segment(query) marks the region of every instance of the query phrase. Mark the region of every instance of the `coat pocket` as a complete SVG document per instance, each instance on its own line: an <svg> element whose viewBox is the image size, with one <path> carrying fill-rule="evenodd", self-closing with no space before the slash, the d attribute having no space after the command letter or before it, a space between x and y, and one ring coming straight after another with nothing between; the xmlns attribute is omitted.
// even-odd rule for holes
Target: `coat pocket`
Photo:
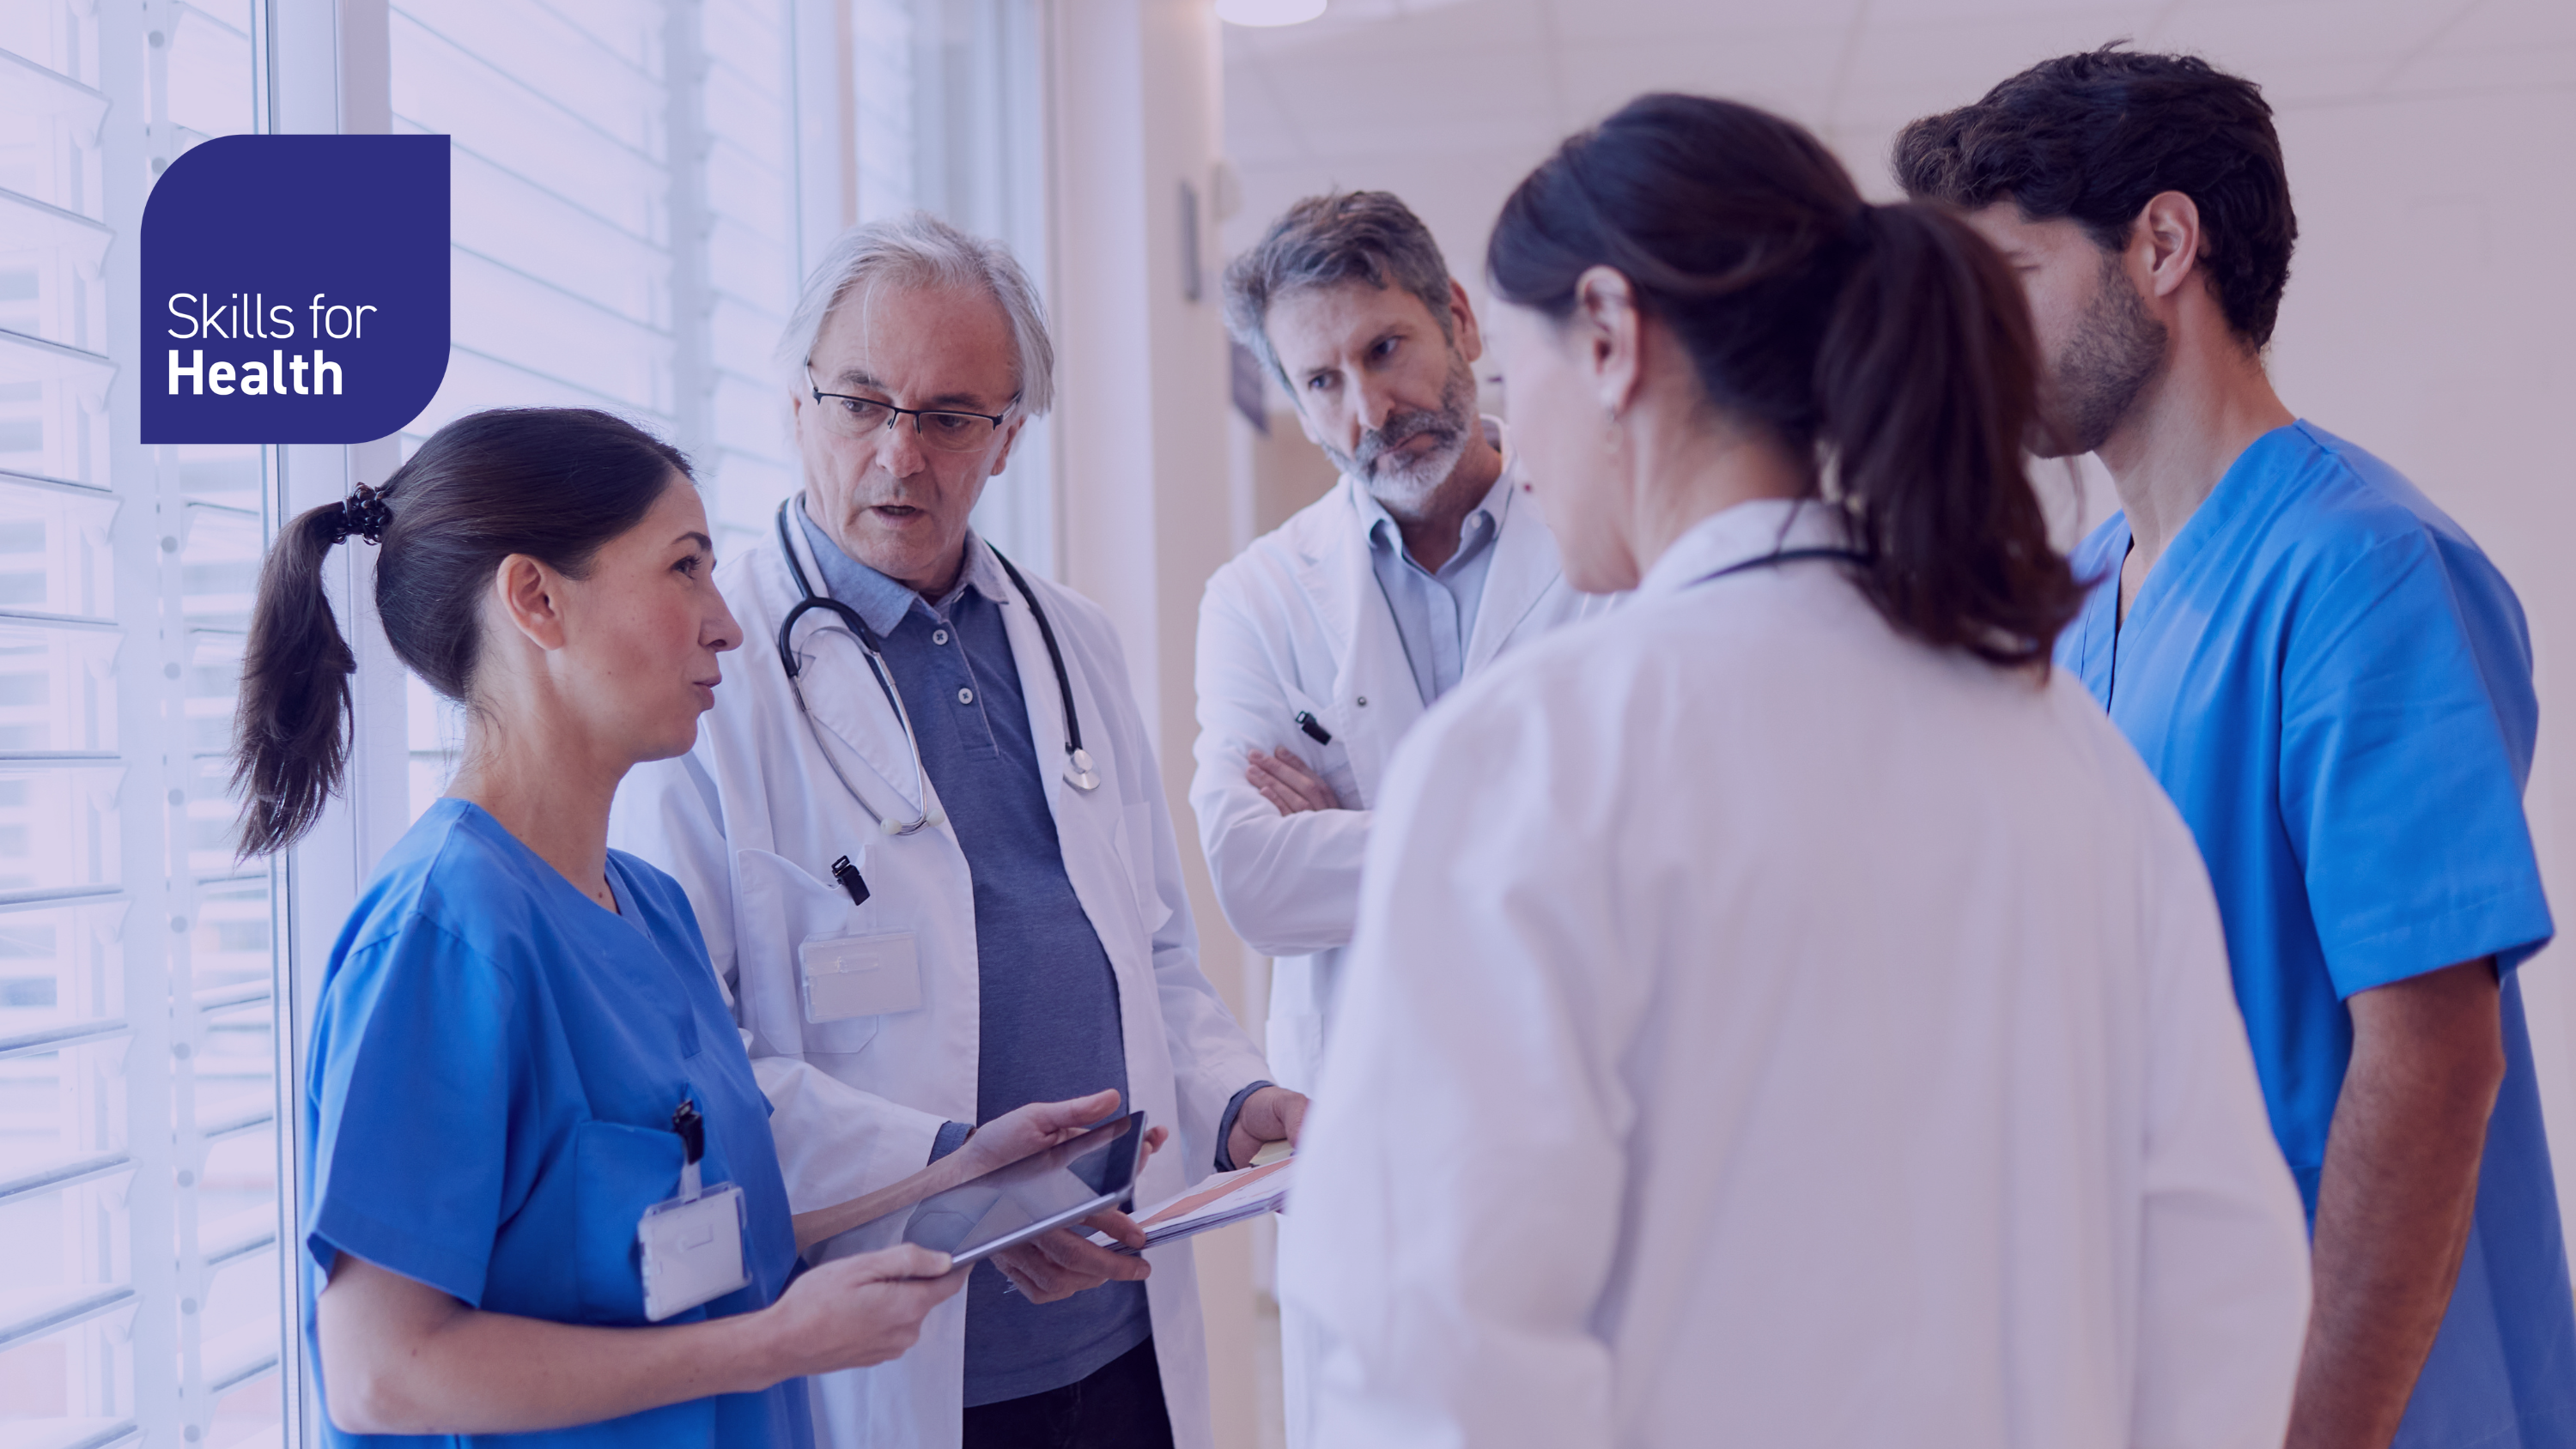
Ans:
<svg viewBox="0 0 2576 1449"><path fill-rule="evenodd" d="M1366 809L1350 758L1348 730L1353 726L1326 702L1314 700L1293 686L1284 687L1291 719L1282 723L1285 730L1282 745L1273 747L1293 754L1331 788L1340 809ZM1310 714L1331 737L1330 743L1319 743L1292 721L1298 713Z"/></svg>
<svg viewBox="0 0 2576 1449"><path fill-rule="evenodd" d="M576 1292L582 1322L606 1325L645 1325L638 1230L645 1208L676 1195L685 1155L677 1133L594 1120L576 1125L572 1134L575 1216L573 1248ZM705 1315L702 1307L672 1321L689 1321Z"/></svg>
<svg viewBox="0 0 2576 1449"><path fill-rule="evenodd" d="M882 934L874 900L860 906L838 883L817 879L786 858L761 849L737 851L739 894L737 923L739 991L757 1004L756 1030L774 1046L804 1054L853 1054L863 1049L878 1034L886 1008L921 1002L916 962L910 995L889 989L854 995L826 990L819 1010L808 1001L808 968L829 972L858 965L884 966L881 951L861 962L852 948Z"/></svg>

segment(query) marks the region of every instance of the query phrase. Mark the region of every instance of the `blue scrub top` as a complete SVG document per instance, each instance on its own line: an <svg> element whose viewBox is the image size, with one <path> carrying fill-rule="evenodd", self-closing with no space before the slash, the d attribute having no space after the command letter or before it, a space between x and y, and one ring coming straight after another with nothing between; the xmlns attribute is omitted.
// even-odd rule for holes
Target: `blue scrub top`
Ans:
<svg viewBox="0 0 2576 1449"><path fill-rule="evenodd" d="M2235 462L2148 574L2124 622L2117 615L2117 575L2131 543L2125 515L2113 517L2075 552L2076 576L2094 583L2081 616L2058 640L2056 660L2084 682L2137 748L2197 837L2220 906L2234 979L2275 1133L2313 1217L2328 1132L2352 1048L2349 995L2492 954L2500 967L2507 1076L2490 1123L2472 1232L2457 1289L2396 1441L2410 1449L2576 1445L2576 1313L2515 966L2547 942L2553 929L2521 802L2538 720L2525 618L2511 589L2466 534L2388 465L2304 421L2262 436Z"/></svg>
<svg viewBox="0 0 2576 1449"><path fill-rule="evenodd" d="M336 944L321 987L303 1111L306 1341L319 1374L311 1305L336 1254L346 1251L489 1311L565 1323L645 1326L636 1229L646 1207L676 1195L684 1154L670 1117L683 1099L695 1101L706 1122L703 1179L743 1188L751 1286L667 1321L678 1324L758 1310L778 1298L797 1262L792 1220L761 1093L712 973L692 910L676 882L636 857L612 851L607 870L620 912L601 909L479 807L452 798L436 802L385 858ZM812 1436L802 1379L761 1393L711 1397L575 1429L446 1440L352 1437L324 1424L328 1443L808 1447Z"/></svg>

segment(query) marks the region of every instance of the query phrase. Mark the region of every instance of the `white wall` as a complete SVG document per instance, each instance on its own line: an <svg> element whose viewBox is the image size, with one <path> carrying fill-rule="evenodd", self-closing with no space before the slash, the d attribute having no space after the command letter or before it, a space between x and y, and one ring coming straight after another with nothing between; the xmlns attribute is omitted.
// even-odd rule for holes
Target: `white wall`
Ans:
<svg viewBox="0 0 2576 1449"><path fill-rule="evenodd" d="M2576 90L2436 97L2286 110L2280 124L2302 230L2272 366L2278 386L2293 409L2397 465L2469 530L2513 582L2533 625L2542 729L2527 807L2563 940L2522 969L2564 1211L2576 1207L2576 948L2564 939L2576 926L2576 584L2559 555L2576 517L2576 478L2558 433L2576 395L2567 346L2576 329L2576 286L2564 258L2576 224L2576 192L2560 159L2576 146Z"/></svg>
<svg viewBox="0 0 2576 1449"><path fill-rule="evenodd" d="M1204 214L1219 154L1222 82L1215 20L1204 0L1056 0L1052 7L1052 280L1062 404L1054 439L1061 579L1105 607L1119 628L1139 703L1158 753L1208 977L1241 1018L1245 1016L1243 950L1216 907L1185 798L1195 732L1194 653L1197 603L1206 578L1243 544L1231 478L1224 339L1210 273L1213 225ZM1218 1446L1251 1449L1278 1436L1262 1407L1263 1355L1276 1359L1257 1322L1248 1226L1195 1239ZM1201 214L1185 221L1185 182ZM1199 297L1186 295L1192 268L1200 273Z"/></svg>

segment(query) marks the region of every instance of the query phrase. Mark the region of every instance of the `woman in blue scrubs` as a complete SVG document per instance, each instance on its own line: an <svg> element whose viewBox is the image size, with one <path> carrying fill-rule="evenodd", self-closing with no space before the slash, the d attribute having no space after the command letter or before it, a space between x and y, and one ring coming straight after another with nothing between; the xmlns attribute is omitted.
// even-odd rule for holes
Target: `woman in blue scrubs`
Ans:
<svg viewBox="0 0 2576 1449"><path fill-rule="evenodd" d="M605 845L611 796L630 765L686 751L740 631L713 583L710 531L682 455L623 421L583 409L479 413L443 428L382 487L290 523L265 569L245 664L238 762L248 851L278 851L307 831L340 781L353 661L321 585L328 551L354 536L377 545L376 597L391 645L407 666L469 711L468 749L454 784L380 863L325 968L303 1106L307 1332L335 1442L408 1434L533 1445L807 1445L812 1439L801 1375L886 1361L911 1346L923 1316L964 1282L940 1253L909 1247L835 1260L789 1283L801 1249L754 1077L683 893L668 876ZM740 1190L738 1287L650 1324L638 1238L646 1210L681 1196L690 1140L702 1142L698 1182ZM1060 1136L1116 1106L1107 1093L987 1124L974 1163L941 1166L879 1195L883 1210ZM847 1205L808 1215L809 1238L857 1220Z"/></svg>

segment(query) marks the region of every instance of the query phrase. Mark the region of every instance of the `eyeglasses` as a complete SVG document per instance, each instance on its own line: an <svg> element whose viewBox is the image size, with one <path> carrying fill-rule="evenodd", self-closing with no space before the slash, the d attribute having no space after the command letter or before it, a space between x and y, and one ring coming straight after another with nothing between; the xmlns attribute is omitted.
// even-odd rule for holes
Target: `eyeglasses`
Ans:
<svg viewBox="0 0 2576 1449"><path fill-rule="evenodd" d="M890 429L905 416L914 419L916 435L926 448L948 452L973 452L987 445L1009 415L987 415L950 409L906 409L881 400L822 391L815 383L808 364L806 378L820 416L831 432L856 440L880 429Z"/></svg>

